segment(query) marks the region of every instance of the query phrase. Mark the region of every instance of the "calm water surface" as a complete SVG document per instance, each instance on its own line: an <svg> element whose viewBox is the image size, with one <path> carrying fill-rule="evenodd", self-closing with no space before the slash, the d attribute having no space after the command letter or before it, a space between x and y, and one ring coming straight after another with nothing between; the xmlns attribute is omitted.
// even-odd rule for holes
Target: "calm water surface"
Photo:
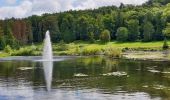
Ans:
<svg viewBox="0 0 170 100"><path fill-rule="evenodd" d="M0 59L0 100L62 100L170 100L170 62L162 62L141 61L125 60L111 59L104 57L57 57L53 62L41 61L39 57L14 57L10 58Z"/></svg>

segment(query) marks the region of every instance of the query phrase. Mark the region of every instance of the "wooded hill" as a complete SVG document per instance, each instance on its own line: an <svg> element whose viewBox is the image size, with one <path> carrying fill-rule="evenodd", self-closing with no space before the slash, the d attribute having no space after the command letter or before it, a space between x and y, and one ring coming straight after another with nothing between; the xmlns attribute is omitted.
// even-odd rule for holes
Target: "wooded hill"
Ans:
<svg viewBox="0 0 170 100"><path fill-rule="evenodd" d="M146 41L144 42L162 40L166 37L170 39L170 0L150 0L142 5L138 6L130 5L126 5L122 4L118 7L115 6L103 7L97 9L93 9L74 11L69 11L58 13L50 14L46 14L39 16L34 15L27 18L19 19L14 18L2 20L0 20L0 49L4 49L5 46L9 45L13 48L19 48L20 45L28 44L33 42L35 43L39 43L43 41L45 32L49 29L51 33L51 37L53 42L58 42L62 40L66 42L70 42L78 40L90 41L94 42L96 40L101 40L106 41L115 40L123 42L126 41Z"/></svg>

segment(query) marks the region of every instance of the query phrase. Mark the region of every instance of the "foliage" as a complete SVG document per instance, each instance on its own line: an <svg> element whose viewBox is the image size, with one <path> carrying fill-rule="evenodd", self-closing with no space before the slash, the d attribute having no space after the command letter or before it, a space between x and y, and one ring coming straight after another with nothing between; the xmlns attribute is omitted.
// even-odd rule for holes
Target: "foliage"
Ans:
<svg viewBox="0 0 170 100"><path fill-rule="evenodd" d="M118 29L116 34L117 38L117 41L121 41L122 42L127 41L128 37L128 29L125 27L121 27L119 28Z"/></svg>
<svg viewBox="0 0 170 100"><path fill-rule="evenodd" d="M151 22L147 21L144 23L143 31L144 30L143 34L144 36L143 41L147 42L152 40L153 38L152 37L154 32L154 28Z"/></svg>
<svg viewBox="0 0 170 100"><path fill-rule="evenodd" d="M101 39L101 41L105 42L118 40L123 41L152 41L163 40L163 34L168 38L170 37L169 34L170 12L170 5L169 0L150 0L142 5L135 6L133 5L127 5L121 4L120 7L113 6L103 7L96 9L92 9L76 11L70 11L51 14L44 14L40 16L33 15L27 18L22 19L18 19L12 18L10 19L0 20L0 49L4 49L5 45L10 45L14 49L19 49L19 46L29 44L33 42L35 43L39 43L43 42L44 36L46 31L49 29L52 41L56 43L63 40L64 42L69 43L80 40L94 42L94 40L98 40ZM117 35L117 31L122 27L126 27L128 30L128 40L127 38L127 34L123 34ZM65 44L64 46L63 49L67 49ZM120 40L120 36L123 36ZM58 48L61 49L63 48Z"/></svg>
<svg viewBox="0 0 170 100"><path fill-rule="evenodd" d="M42 33L42 37L44 37L46 31L49 30L50 30L51 40L54 42L58 42L58 41L60 37L60 33L58 23L57 16L44 16L44 17L41 23L42 23L42 28L43 26L42 30L43 34Z"/></svg>
<svg viewBox="0 0 170 100"><path fill-rule="evenodd" d="M131 19L133 20L130 20L126 23L128 23L128 29L129 31L128 36L128 40L131 41L136 41L137 40L140 33L139 30L139 21L135 19Z"/></svg>
<svg viewBox="0 0 170 100"><path fill-rule="evenodd" d="M111 39L110 35L110 31L109 30L105 30L101 32L100 36L100 40L103 42L109 42Z"/></svg>
<svg viewBox="0 0 170 100"><path fill-rule="evenodd" d="M158 12L155 16L154 21L155 22L154 25L155 29L155 33L153 35L153 40L163 40L163 34L162 30L165 26L166 20L160 16L162 16L162 13Z"/></svg>
<svg viewBox="0 0 170 100"><path fill-rule="evenodd" d="M100 41L96 41L95 43L90 43L86 41L80 41L69 43L65 43L61 41L62 42L57 43L53 43L52 48L53 46L53 54L56 55L92 55L105 55L111 57L117 57L114 55L120 55L119 57L121 57L121 53L122 53L121 51L131 50L140 51L155 51L162 50L163 41L153 42L119 42L115 41L113 42L109 42L106 44L101 44ZM42 55L42 50L43 46L39 44L35 44L34 46L30 45L26 46L22 46L21 48L17 50L13 49L10 50L10 53L0 53L0 57L2 55L6 56L5 55L20 56L38 56ZM64 43L65 46L64 50L62 47ZM170 42L168 41L167 41L168 45Z"/></svg>
<svg viewBox="0 0 170 100"><path fill-rule="evenodd" d="M163 30L164 36L167 36L165 37L170 38L170 23L167 23L167 25L165 29Z"/></svg>
<svg viewBox="0 0 170 100"><path fill-rule="evenodd" d="M111 34L110 34L112 39L116 38L115 37L115 31L116 23L115 19L116 21L116 16L115 13L110 14L112 15L108 14L107 13L104 17L103 15L103 22L104 28L109 30ZM115 17L113 17L114 15Z"/></svg>
<svg viewBox="0 0 170 100"><path fill-rule="evenodd" d="M10 54L13 56L26 56L33 55L33 50L29 48L20 48L19 50L15 50Z"/></svg>
<svg viewBox="0 0 170 100"><path fill-rule="evenodd" d="M10 56L8 53L2 52L0 53L0 57L6 57Z"/></svg>
<svg viewBox="0 0 170 100"><path fill-rule="evenodd" d="M164 5L168 3L170 3L170 1L168 0L149 0L145 3L148 5L160 4Z"/></svg>
<svg viewBox="0 0 170 100"><path fill-rule="evenodd" d="M3 50L4 49L6 45L5 43L5 39L2 35L2 37L0 37L0 50Z"/></svg>
<svg viewBox="0 0 170 100"><path fill-rule="evenodd" d="M94 33L92 32L91 31L88 35L89 41L92 43L96 42L95 41L94 37Z"/></svg>
<svg viewBox="0 0 170 100"><path fill-rule="evenodd" d="M4 48L4 52L11 54L12 50L10 46L8 45Z"/></svg>
<svg viewBox="0 0 170 100"><path fill-rule="evenodd" d="M122 53L120 49L117 49L113 47L108 47L104 49L104 55L111 57L120 58Z"/></svg>
<svg viewBox="0 0 170 100"><path fill-rule="evenodd" d="M163 47L161 48L165 49L168 49L169 48L166 37L164 40Z"/></svg>
<svg viewBox="0 0 170 100"><path fill-rule="evenodd" d="M63 17L59 22L60 23L59 27L62 33L63 34L61 34L64 41L67 42L71 42L75 40L76 36L75 32L74 34L75 29L75 25L74 27L75 21L74 16L70 14L64 15L64 19Z"/></svg>
<svg viewBox="0 0 170 100"><path fill-rule="evenodd" d="M97 55L101 54L102 50L102 48L100 46L96 45L89 45L91 46L87 46L83 48L82 47L82 51L81 54L86 55Z"/></svg>
<svg viewBox="0 0 170 100"><path fill-rule="evenodd" d="M64 41L63 40L61 41L56 45L58 46L53 47L53 50L62 51L64 51L68 49L68 47Z"/></svg>

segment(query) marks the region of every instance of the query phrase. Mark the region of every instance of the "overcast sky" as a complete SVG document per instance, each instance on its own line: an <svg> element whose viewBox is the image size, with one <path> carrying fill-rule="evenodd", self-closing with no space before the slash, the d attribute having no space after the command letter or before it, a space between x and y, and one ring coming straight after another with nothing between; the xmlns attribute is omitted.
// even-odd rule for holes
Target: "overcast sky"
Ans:
<svg viewBox="0 0 170 100"><path fill-rule="evenodd" d="M121 2L125 4L132 4L139 5L147 1L148 0L0 0L0 19L15 17L16 18L21 18L29 16L34 14L39 15L43 14L44 13L49 13L65 11L72 9L74 10L81 9L97 8L103 6L115 5L119 6Z"/></svg>

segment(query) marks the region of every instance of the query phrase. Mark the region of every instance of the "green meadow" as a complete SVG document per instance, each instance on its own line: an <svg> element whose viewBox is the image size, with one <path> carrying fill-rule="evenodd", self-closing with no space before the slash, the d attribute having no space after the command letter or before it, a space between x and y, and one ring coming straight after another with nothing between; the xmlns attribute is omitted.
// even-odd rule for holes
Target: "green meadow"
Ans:
<svg viewBox="0 0 170 100"><path fill-rule="evenodd" d="M53 50L54 55L70 55L74 56L85 55L87 56L92 55L103 55L119 57L121 54L121 53L125 52L129 50L134 51L160 51L164 49L162 49L163 43L163 41L149 42L120 42L112 41L114 42L103 43L99 41L94 43L91 43L83 41L75 41L77 42L67 43L62 42L58 43L54 43L53 46L52 44ZM17 50L13 49L9 48L11 47L7 47L2 51L1 51L0 55L1 57L8 56L34 56L41 55L43 48L43 44L36 44L34 45L30 45L24 46ZM168 44L170 44L170 41L168 41Z"/></svg>

